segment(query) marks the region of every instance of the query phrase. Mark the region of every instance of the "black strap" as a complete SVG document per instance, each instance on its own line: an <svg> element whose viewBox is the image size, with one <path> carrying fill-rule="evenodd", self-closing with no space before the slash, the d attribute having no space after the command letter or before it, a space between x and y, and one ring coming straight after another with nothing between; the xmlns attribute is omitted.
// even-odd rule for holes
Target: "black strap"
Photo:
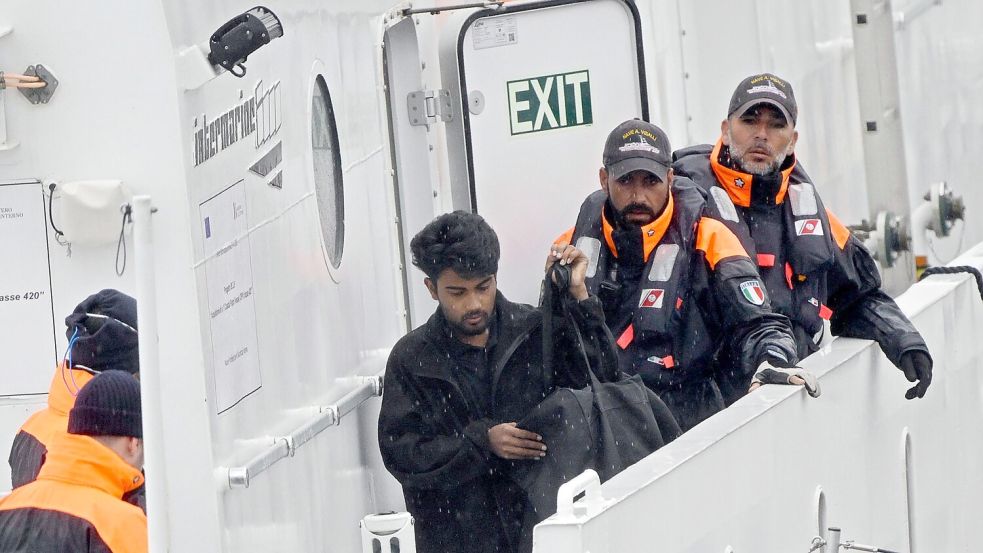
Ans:
<svg viewBox="0 0 983 553"><path fill-rule="evenodd" d="M546 276L543 282L543 288L540 308L542 319L542 334L541 343L544 374L547 381L547 389L552 389L553 371L554 366L553 353L553 321L554 303L556 291L551 278L553 271L549 271Z"/></svg>
<svg viewBox="0 0 983 553"><path fill-rule="evenodd" d="M569 287L570 277L570 268L555 263L547 273L544 283L544 291L541 309L543 316L542 349L544 368L551 388L554 371L554 333L553 326L554 306L558 307L561 314L576 338L573 345L582 358L587 375L592 387L599 382L591 367L584 343L584 339L578 324L569 308L569 304L565 295Z"/></svg>
<svg viewBox="0 0 983 553"><path fill-rule="evenodd" d="M532 324L515 337L496 363L493 382L493 389L497 387L498 378L504 366L520 346L528 340L538 327L542 326L542 359L546 389L553 389L554 363L554 329L553 318L556 305L574 333L576 349L581 353L592 386L598 381L591 368L584 345L584 341L579 326L571 313L564 298L569 283L569 267L554 265L544 280L540 304L540 314L542 319L540 324ZM557 285L553 281L554 271L558 272ZM605 328L611 341L610 331Z"/></svg>

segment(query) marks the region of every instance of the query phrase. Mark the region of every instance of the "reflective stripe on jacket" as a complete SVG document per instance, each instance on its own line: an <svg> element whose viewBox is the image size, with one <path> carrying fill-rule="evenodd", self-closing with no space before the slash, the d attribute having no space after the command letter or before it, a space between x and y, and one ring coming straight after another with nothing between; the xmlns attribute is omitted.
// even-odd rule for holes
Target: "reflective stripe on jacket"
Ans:
<svg viewBox="0 0 983 553"><path fill-rule="evenodd" d="M141 472L128 464L114 452L91 437L67 434L54 438L49 448L47 458L36 481L15 490L0 502L0 551L22 553L44 551L143 553L147 551L147 519L139 508L122 500L124 494L141 486L144 480Z"/></svg>

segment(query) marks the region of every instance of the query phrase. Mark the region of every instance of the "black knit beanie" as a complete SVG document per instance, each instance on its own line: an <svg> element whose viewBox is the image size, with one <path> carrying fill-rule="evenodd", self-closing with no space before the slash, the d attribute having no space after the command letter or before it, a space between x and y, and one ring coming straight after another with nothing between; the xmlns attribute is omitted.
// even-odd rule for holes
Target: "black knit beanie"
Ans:
<svg viewBox="0 0 983 553"><path fill-rule="evenodd" d="M137 329L137 308L135 299L121 292L111 289L104 289L81 302L65 320L67 337L71 340L75 336L70 353L73 365L85 367L97 372L112 370L121 370L131 373L139 373L139 357Z"/></svg>
<svg viewBox="0 0 983 553"><path fill-rule="evenodd" d="M122 436L142 438L142 420L140 386L138 381L128 372L112 370L99 374L82 387L69 414L68 433L92 436Z"/></svg>

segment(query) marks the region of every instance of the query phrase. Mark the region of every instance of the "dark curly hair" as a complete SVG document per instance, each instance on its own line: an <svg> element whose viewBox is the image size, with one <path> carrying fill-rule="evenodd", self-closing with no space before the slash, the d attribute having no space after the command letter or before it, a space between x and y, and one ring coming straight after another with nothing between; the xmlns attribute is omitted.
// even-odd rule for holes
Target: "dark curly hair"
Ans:
<svg viewBox="0 0 983 553"><path fill-rule="evenodd" d="M410 245L413 256L413 264L419 268L434 281L443 270L450 268L463 278L473 278L496 274L500 255L500 246L496 233L480 215L462 211L457 211L438 216L419 232L412 240Z"/></svg>

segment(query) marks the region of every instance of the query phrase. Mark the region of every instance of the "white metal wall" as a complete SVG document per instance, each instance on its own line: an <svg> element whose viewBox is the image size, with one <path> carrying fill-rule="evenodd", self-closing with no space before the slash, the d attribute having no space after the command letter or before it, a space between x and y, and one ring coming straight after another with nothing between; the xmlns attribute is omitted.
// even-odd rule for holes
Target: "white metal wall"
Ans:
<svg viewBox="0 0 983 553"><path fill-rule="evenodd" d="M909 402L902 395L909 384L872 341L837 339L801 364L821 376L823 395L815 400L796 388L769 386L751 394L601 486L604 497L613 501L597 516L552 517L536 528L535 551L542 553L656 551L661 553L712 552L807 551L823 516L827 526L842 527L844 538L894 551L927 552L975 551L983 475L977 468L983 445L979 428L983 420L983 379L979 370L983 352L977 330L983 322L983 302L974 280L966 275L934 277L913 287L898 300L927 340L935 361L934 380L925 398ZM956 261L983 268L983 243ZM906 438L911 458L906 461ZM826 507L819 506L819 491Z"/></svg>
<svg viewBox="0 0 983 553"><path fill-rule="evenodd" d="M868 215L856 73L849 1L711 0L650 0L638 2L649 21L645 35L653 122L665 126L675 146L716 141L732 90L738 81L753 72L772 71L791 80L800 107L798 157L818 185L827 206L849 224L858 223ZM974 153L983 142L983 43L977 27L983 16L983 5L969 0L894 0L897 57L911 206L917 205L931 183L947 180L966 201L970 218L983 206L983 200L974 183L983 168L983 160ZM945 262L955 256L961 248L983 239L983 227L970 221L964 233L959 223L951 238L934 240L930 261Z"/></svg>
<svg viewBox="0 0 983 553"><path fill-rule="evenodd" d="M167 214L178 228L186 223L183 196L164 193L183 180L173 87L165 86L170 60L163 17L158 5L120 1L104 2L96 9L86 5L20 0L3 3L0 9L0 27L10 27L10 33L0 39L0 69L17 73L34 64L44 64L60 80L60 86L48 104L32 105L14 89L2 93L8 136L21 144L16 148L0 152L0 180L27 178L60 183L92 179L120 179L135 193L154 194L159 212ZM115 288L134 294L132 238L128 238L129 260L123 278L115 274L116 244L86 247L75 245L71 251L55 242L53 232L49 232L49 256L58 354L65 352L64 318L86 296L103 288ZM6 452L17 428L26 420L26 413L45 406L44 395L31 398L0 400L0 451ZM186 301L189 279L173 278L170 283L170 299L161 310L174 320L194 314ZM160 253L172 260L171 266L188 265L187 248L178 231L171 240L160 245ZM43 373L39 381L49 382L58 359L53 357L48 365L22 368L25 373ZM193 326L173 327L174 343L184 343L187 337L198 339ZM0 489L9 489L9 467L0 462ZM7 328L7 332L50 332L50 328ZM54 216L58 223L60 190L55 189ZM184 365L195 356L189 351L178 351ZM16 270L16 260L6 260L8 270ZM46 384L36 392L48 392Z"/></svg>
<svg viewBox="0 0 983 553"><path fill-rule="evenodd" d="M858 101L848 0L812 0L792 2L777 0L739 0L724 2L714 0L676 1L653 0L645 3L652 7L653 28L680 41L678 72L660 75L664 81L656 84L667 98L678 98L669 108L685 112L685 121L666 113L672 123L670 135L677 147L717 141L733 88L745 77L761 71L774 72L792 83L799 107L798 128L800 137L796 152L816 183L827 205L849 222L858 222L867 215ZM679 83L682 83L683 103L678 100ZM654 44L665 42L665 38L653 36Z"/></svg>
<svg viewBox="0 0 983 553"><path fill-rule="evenodd" d="M283 20L284 36L251 56L244 80L223 75L180 97L184 150L191 152L192 121L203 113L210 119L236 103L242 89L248 95L259 79L268 87L279 80L282 91L282 126L274 141L283 140L283 188L277 191L261 181L249 185L246 199L256 305L258 346L264 386L230 410L217 415L213 405L208 412L217 481L206 491L185 490L178 482L170 484L171 494L185 492L219 497L217 527L223 551L358 550L357 522L365 513L402 507L395 482L381 467L375 437L376 400L297 450L296 454L254 478L248 488L221 491L225 467L240 465L274 443L271 436L286 435L311 417L311 407L330 404L356 385L351 376L380 374L391 346L405 330L392 192L383 124L380 69L381 14L388 1L319 7L303 1L266 4ZM327 83L339 135L345 207L344 246L339 268L327 268L322 252L314 189L311 144L311 108L314 80L320 74ZM244 176L263 150L239 143L219 155L226 159L218 164L209 161L194 169L187 155L187 189L199 283L198 302L206 306L203 277L202 228L197 218L197 204ZM200 5L182 4L169 10L174 48L204 40L225 20L251 7L237 0ZM181 543L174 551L196 551L194 526L187 521L170 532ZM201 314L206 376L214 370L207 355L213 344L204 307ZM214 384L206 380L207 398L214 402Z"/></svg>
<svg viewBox="0 0 983 553"><path fill-rule="evenodd" d="M983 192L978 185L979 176L983 171L983 158L979 154L983 138L983 40L978 27L983 18L983 4L970 0L894 0L896 16L903 16L896 33L902 113L912 205L924 195L931 183L947 181L966 202L970 224L958 223L951 237L944 239L930 239L930 261L946 263L962 249L983 239L983 228L977 220L983 209Z"/></svg>
<svg viewBox="0 0 983 553"><path fill-rule="evenodd" d="M158 210L154 216L165 457L168 487L162 493L148 471L150 492L168 494L168 551L358 550L358 521L366 512L403 507L397 485L381 467L375 437L377 399L298 451L295 456L255 479L249 489L223 492L217 467L238 465L302 422L312 406L329 404L353 387L352 375L380 373L389 349L405 329L393 229L393 200L385 150L378 72L379 15L391 2L340 2L327 7L294 0L266 4L283 19L286 36L250 56L246 79L223 75L190 92L178 86L178 51L205 41L222 24L256 4L233 2L102 3L98 6L19 1L0 7L0 27L13 26L13 32L0 38L0 68L18 73L34 62L46 64L62 82L50 104L32 107L14 90L4 94L8 131L22 146L0 154L0 178L123 179L135 194L149 194ZM257 179L246 191L262 388L222 415L216 415L201 238L200 202L243 177L259 151L233 146L194 170L191 152L195 117L212 119L250 93L261 78L267 86L282 82L283 189L278 192ZM346 207L346 236L341 266L329 274L322 257L317 213L312 195L311 96L315 75L322 74L329 86L339 132ZM56 321L65 316L83 296L107 286L133 293L132 262L123 279L113 275L115 247L73 248L72 256L50 241ZM43 406L44 397L0 402L0 425L6 445L29 410ZM52 374L54 358L49 366L25 368Z"/></svg>

